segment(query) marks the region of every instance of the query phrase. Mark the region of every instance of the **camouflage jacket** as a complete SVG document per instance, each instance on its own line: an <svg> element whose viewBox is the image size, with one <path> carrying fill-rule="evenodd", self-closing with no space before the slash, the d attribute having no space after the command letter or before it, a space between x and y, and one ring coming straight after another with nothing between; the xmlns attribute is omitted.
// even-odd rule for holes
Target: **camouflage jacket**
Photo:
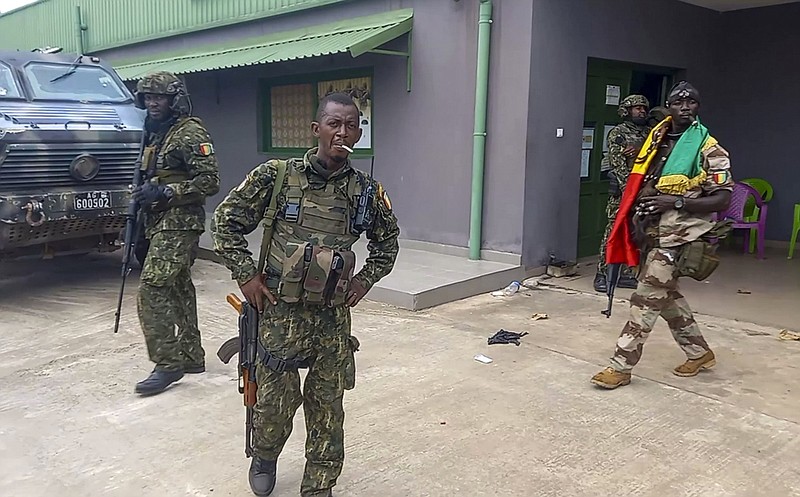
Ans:
<svg viewBox="0 0 800 497"><path fill-rule="evenodd" d="M710 231L716 224L711 213L698 214L690 212L683 210L669 210L662 214L659 221L658 234L659 245L666 248L675 247L697 240ZM706 179L699 187L689 190L684 194L684 198L695 198L704 197L720 190L733 190L734 181L730 172L730 162L728 153L713 137L709 138L701 152L702 158L702 166L707 175Z"/></svg>
<svg viewBox="0 0 800 497"><path fill-rule="evenodd" d="M259 165L250 172L239 186L233 189L217 207L213 215L211 227L215 253L221 257L224 264L231 272L232 278L242 285L257 275L257 266L247 246L245 235L254 231L263 218L269 204L277 171L275 161L269 161ZM349 161L343 167L326 178L311 165L310 157L317 149L310 149L302 159L296 159L298 171L305 173L311 188L322 188L329 182L335 182L338 191L345 195L349 175L356 174L375 185L376 195L372 206L373 224L365 233L369 242L368 246L369 254L361 270L354 276L368 289L392 271L399 249L398 239L400 231L387 194L381 184L365 173L352 168ZM278 213L285 202L284 191L288 183L284 182L284 187L278 197ZM349 198L350 209L356 210L355 199Z"/></svg>
<svg viewBox="0 0 800 497"><path fill-rule="evenodd" d="M164 134L157 134L150 138L148 145L155 145L155 177L153 181L169 185L175 193L165 209L156 209L146 212L146 227L148 235L160 231L168 230L195 231L205 231L205 198L219 193L219 169L210 135L199 118L183 116Z"/></svg>
<svg viewBox="0 0 800 497"><path fill-rule="evenodd" d="M646 126L638 126L629 120L625 120L624 122L614 127L609 133L607 138L608 150L602 161L602 165L604 169L609 168L615 173L620 185L620 189L624 189L628 178L630 174L635 157L627 158L623 153L626 147L632 146L638 149L641 147L647 137L649 130ZM623 144L616 143L619 141ZM623 140L619 140L620 136Z"/></svg>

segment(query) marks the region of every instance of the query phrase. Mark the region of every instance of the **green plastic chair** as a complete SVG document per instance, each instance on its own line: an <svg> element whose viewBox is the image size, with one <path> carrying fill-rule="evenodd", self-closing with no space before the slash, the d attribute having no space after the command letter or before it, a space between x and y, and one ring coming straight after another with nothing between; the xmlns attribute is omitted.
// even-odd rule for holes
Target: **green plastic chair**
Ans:
<svg viewBox="0 0 800 497"><path fill-rule="evenodd" d="M748 178L739 181L747 184L757 190L763 201L768 202L773 198L773 186L766 180L759 178ZM744 212L745 217L742 221L749 222L757 222L759 218L759 209L756 205L754 200L751 196L746 202ZM750 239L749 253L754 253L756 241L756 230L751 228Z"/></svg>
<svg viewBox="0 0 800 497"><path fill-rule="evenodd" d="M793 223L792 234L790 242L789 253L788 259L792 259L798 235L798 232L800 232L800 204L794 204L794 214Z"/></svg>

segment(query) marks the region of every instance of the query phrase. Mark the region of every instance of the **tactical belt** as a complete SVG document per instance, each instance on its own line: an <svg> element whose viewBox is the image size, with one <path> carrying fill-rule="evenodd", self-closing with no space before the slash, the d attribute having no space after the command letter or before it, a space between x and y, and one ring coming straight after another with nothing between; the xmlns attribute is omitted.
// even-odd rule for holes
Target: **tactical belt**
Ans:
<svg viewBox="0 0 800 497"><path fill-rule="evenodd" d="M259 341L258 344L258 356L263 365L278 373L283 373L287 371L292 371L300 369L305 369L310 367L310 363L307 359L301 360L291 359L293 360L287 360L279 358L268 352Z"/></svg>

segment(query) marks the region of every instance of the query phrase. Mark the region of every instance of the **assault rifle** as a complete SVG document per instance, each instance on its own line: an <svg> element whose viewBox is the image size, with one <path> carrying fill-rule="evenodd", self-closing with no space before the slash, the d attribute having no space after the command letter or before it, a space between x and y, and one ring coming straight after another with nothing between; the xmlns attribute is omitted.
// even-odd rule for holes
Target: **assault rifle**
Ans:
<svg viewBox="0 0 800 497"><path fill-rule="evenodd" d="M137 203L132 197L129 202L126 217L126 225L125 229L121 276L122 280L115 317L114 333L118 332L123 296L127 277L131 270L130 265L131 258L134 253L134 245L138 239L141 225L140 213L140 209ZM138 157L135 163L134 174L131 187L131 191L136 187L141 185L143 181L143 156L147 132L143 129L139 149Z"/></svg>
<svg viewBox="0 0 800 497"><path fill-rule="evenodd" d="M352 234L358 236L366 229L372 225L372 204L375 196L374 183L372 179L374 168L374 154L371 161L370 174L370 181L359 197L356 213L353 219L351 231Z"/></svg>
<svg viewBox="0 0 800 497"><path fill-rule="evenodd" d="M246 420L245 453L248 458L253 455L252 437L253 427L253 416L256 399L257 386L256 381L256 369L258 342L258 311L256 307L246 301L242 302L235 294L228 294L226 299L229 304L236 309L239 314L238 325L239 335L226 341L217 352L217 357L227 365L234 355L239 354L238 375L238 385L239 393L243 395L244 404L246 408Z"/></svg>

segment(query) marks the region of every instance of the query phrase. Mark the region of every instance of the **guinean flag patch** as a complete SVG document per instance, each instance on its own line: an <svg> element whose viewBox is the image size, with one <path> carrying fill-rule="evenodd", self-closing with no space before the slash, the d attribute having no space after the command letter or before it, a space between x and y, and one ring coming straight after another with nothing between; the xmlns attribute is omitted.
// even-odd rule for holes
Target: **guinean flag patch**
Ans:
<svg viewBox="0 0 800 497"><path fill-rule="evenodd" d="M214 153L214 148L212 144L210 143L202 143L198 145L198 153L203 156L208 156Z"/></svg>

